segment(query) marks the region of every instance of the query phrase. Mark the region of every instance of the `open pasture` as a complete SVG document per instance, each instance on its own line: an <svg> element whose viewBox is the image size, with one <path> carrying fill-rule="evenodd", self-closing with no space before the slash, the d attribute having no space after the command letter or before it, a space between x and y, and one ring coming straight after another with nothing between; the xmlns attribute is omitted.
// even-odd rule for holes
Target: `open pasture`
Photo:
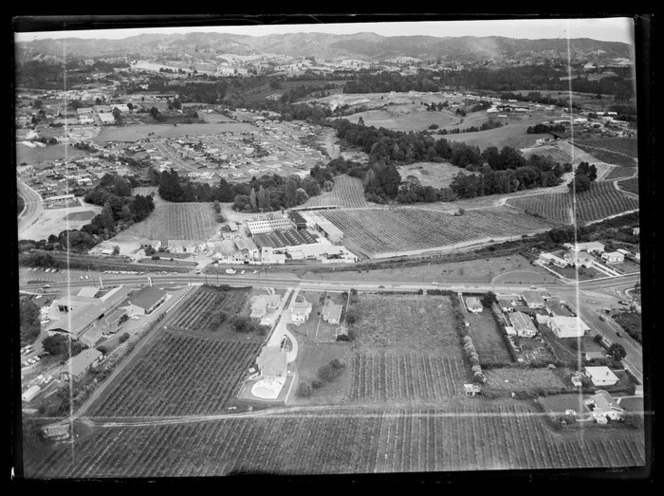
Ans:
<svg viewBox="0 0 664 496"><path fill-rule="evenodd" d="M188 124L184 123L175 126L172 124L151 124L123 126L105 126L101 132L93 141L101 144L111 141L119 141L132 142L148 138L150 133L155 133L150 137L159 138L177 138L189 136L216 135L226 132L238 133L247 132L255 132L256 128L250 124L244 123L221 121L223 122L195 123Z"/></svg>
<svg viewBox="0 0 664 496"><path fill-rule="evenodd" d="M227 402L237 394L242 380L258 354L261 343L254 341L207 339L168 330L161 333L144 352L133 358L131 363L90 408L89 417L158 417L174 415L201 415L223 412Z"/></svg>
<svg viewBox="0 0 664 496"><path fill-rule="evenodd" d="M366 294L362 293L356 306L359 319L354 326L357 335L355 341L357 348L362 349L387 348L406 351L434 352L443 357L459 357L461 349L454 325L451 300L446 296L400 295Z"/></svg>
<svg viewBox="0 0 664 496"><path fill-rule="evenodd" d="M431 186L435 188L439 188L448 187L456 175L462 171L467 174L466 171L449 163L422 162L400 166L398 170L402 180L407 180L408 176L415 176L419 181L422 186Z"/></svg>
<svg viewBox="0 0 664 496"><path fill-rule="evenodd" d="M638 199L629 197L614 187L612 181L599 181L591 184L591 190L576 195L577 202L576 215L577 219L584 222L598 221L607 217L639 209ZM546 193L518 198L508 199L508 204L524 211L540 215L549 220L561 222L570 223L573 201L571 193ZM638 185L638 179L627 179L619 183L635 181Z"/></svg>
<svg viewBox="0 0 664 496"><path fill-rule="evenodd" d="M470 324L468 329L474 345L478 354L481 365L499 364L512 363L513 361L504 338L499 327L494 318L491 311L485 308L482 312L477 314L468 312L466 318Z"/></svg>
<svg viewBox="0 0 664 496"><path fill-rule="evenodd" d="M147 219L133 225L123 233L126 235L163 240L208 240L216 233L218 226L213 208L211 203L169 203L165 202L161 204L156 204L155 209Z"/></svg>
<svg viewBox="0 0 664 496"><path fill-rule="evenodd" d="M26 163L30 165L35 165L44 162L48 162L58 160L74 160L80 158L89 156L89 152L77 149L72 146L64 145L49 145L45 147L40 147L30 148L20 143L16 143L16 164Z"/></svg>
<svg viewBox="0 0 664 496"><path fill-rule="evenodd" d="M277 412L253 416L220 418L202 421L139 426L93 427L76 439L75 449L67 442L25 456L25 475L30 478L185 477L223 476L242 473L299 474L342 474L447 472L464 471L562 469L573 471L577 469L641 467L645 466L647 450L642 430L612 429L609 436L604 429L574 429L555 433L547 427L540 411L527 403L508 400L482 402L460 399L444 406L322 407L305 415L300 412Z"/></svg>
<svg viewBox="0 0 664 496"><path fill-rule="evenodd" d="M381 255L386 256L414 251L441 248L459 248L467 244L522 235L555 227L550 221L525 215L508 208L497 207L483 210L469 210L459 217L448 213L416 208L383 209L339 210L322 212L320 213L342 230L346 238L363 252L371 256Z"/></svg>
<svg viewBox="0 0 664 496"><path fill-rule="evenodd" d="M564 383L560 375L560 371L547 368L516 368L509 367L490 369L484 371L487 380L483 387L488 391L507 392L523 391L532 393L536 389L541 389L547 391L558 392L562 389L568 389L574 392L574 386L570 383Z"/></svg>

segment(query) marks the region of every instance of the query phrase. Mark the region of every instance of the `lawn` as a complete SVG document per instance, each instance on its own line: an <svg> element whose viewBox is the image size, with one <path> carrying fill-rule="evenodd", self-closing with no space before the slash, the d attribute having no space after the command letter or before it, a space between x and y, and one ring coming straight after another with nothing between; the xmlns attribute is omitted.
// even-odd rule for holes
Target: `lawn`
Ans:
<svg viewBox="0 0 664 496"><path fill-rule="evenodd" d="M469 333L479 356L480 363L483 365L512 363L513 361L504 338L498 325L495 320L491 311L485 308L481 313L466 313L466 318L470 324Z"/></svg>
<svg viewBox="0 0 664 496"><path fill-rule="evenodd" d="M453 179L462 169L449 163L422 162L400 166L398 169L401 176L402 180L407 180L408 176L415 176L419 181L422 186L431 186L437 188L441 188L449 186Z"/></svg>
<svg viewBox="0 0 664 496"><path fill-rule="evenodd" d="M563 382L558 371L547 368L510 368L490 369L484 371L487 380L484 385L484 389L489 391L504 392L514 392L518 391L531 392L536 389L542 389L546 391L558 391L562 389L572 389L572 384Z"/></svg>
<svg viewBox="0 0 664 496"><path fill-rule="evenodd" d="M97 143L104 143L110 141L136 141L147 138L150 132L155 134L151 137L158 138L176 138L188 136L210 135L214 134L217 135L224 132L240 133L245 132L255 132L256 128L249 124L233 122L219 122L215 123L204 123L180 124L177 126L170 124L151 124L119 127L115 126L105 127L102 131L93 141Z"/></svg>
<svg viewBox="0 0 664 496"><path fill-rule="evenodd" d="M590 414L590 412L584 404L584 395L580 394L559 394L555 395L540 398L539 402L543 405L546 410L550 410L558 414L564 414L566 410L574 410L577 414L585 416Z"/></svg>
<svg viewBox="0 0 664 496"><path fill-rule="evenodd" d="M30 148L21 144L16 144L16 164L26 163L33 165L42 162L47 162L62 159L74 160L80 158L89 156L89 152L77 149L73 147L64 145L51 145L43 147Z"/></svg>
<svg viewBox="0 0 664 496"><path fill-rule="evenodd" d="M298 341L299 349L298 356L295 362L295 367L297 371L297 379L293 392L289 398L288 405L300 405L342 403L349 393L350 377L350 368L352 356L350 343L324 343L302 342ZM318 372L321 367L330 363L333 359L337 359L346 365L340 376L331 381L320 381L324 384L319 388L315 389L310 397L304 398L298 395L296 391L299 383L304 382L310 383L314 380L319 380Z"/></svg>
<svg viewBox="0 0 664 496"><path fill-rule="evenodd" d="M447 296L387 295L359 293L359 301L354 305L360 318L354 326L357 335L355 341L355 346L362 349L387 348L395 348L412 351L435 352L443 356L457 356L461 351L458 337L454 327L451 299Z"/></svg>

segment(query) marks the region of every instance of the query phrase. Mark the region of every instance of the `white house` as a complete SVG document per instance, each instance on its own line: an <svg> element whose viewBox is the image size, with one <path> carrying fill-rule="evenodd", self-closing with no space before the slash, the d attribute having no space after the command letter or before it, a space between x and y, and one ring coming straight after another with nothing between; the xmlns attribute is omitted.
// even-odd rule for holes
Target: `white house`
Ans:
<svg viewBox="0 0 664 496"><path fill-rule="evenodd" d="M557 316L553 316L548 319L548 324L553 333L560 338L565 338L582 337L589 328L579 317Z"/></svg>
<svg viewBox="0 0 664 496"><path fill-rule="evenodd" d="M624 262L624 258L625 256L624 254L617 251L613 251L615 252L606 252L602 253L601 258L607 262L605 263L612 264L620 263Z"/></svg>
<svg viewBox="0 0 664 496"><path fill-rule="evenodd" d="M474 313L481 313L483 309L483 307L481 301L476 297L466 297L465 300L466 306L469 312Z"/></svg>
<svg viewBox="0 0 664 496"><path fill-rule="evenodd" d="M618 382L618 378L608 367L604 366L592 366L590 367L585 367L585 373L586 377L590 378L594 386L610 386L614 385Z"/></svg>
<svg viewBox="0 0 664 496"><path fill-rule="evenodd" d="M529 308L544 308L545 304L544 298L542 292L530 291L524 291L522 296L524 300Z"/></svg>
<svg viewBox="0 0 664 496"><path fill-rule="evenodd" d="M553 264L559 267L566 267L570 264L568 261L553 254L552 253L542 252L539 258L540 263L547 264Z"/></svg>
<svg viewBox="0 0 664 496"><path fill-rule="evenodd" d="M307 321L312 310L312 304L306 300L303 296L298 295L296 299L292 302L290 307L291 315L291 321L297 325L298 325Z"/></svg>
<svg viewBox="0 0 664 496"><path fill-rule="evenodd" d="M593 395L584 402L592 411L592 415L596 422L604 424L608 422L608 420L618 421L622 419L624 414L624 409L619 406L611 395L606 390L598 390L595 395Z"/></svg>
<svg viewBox="0 0 664 496"><path fill-rule="evenodd" d="M595 260L592 255L586 252L581 252L575 253L573 250L564 254L565 259L568 263L577 267L581 266L589 268L595 264Z"/></svg>
<svg viewBox="0 0 664 496"><path fill-rule="evenodd" d="M604 251L604 244L597 242L589 242L585 243L578 243L575 245L568 243L563 245L571 250L576 252L585 251L589 253L597 252L600 253Z"/></svg>

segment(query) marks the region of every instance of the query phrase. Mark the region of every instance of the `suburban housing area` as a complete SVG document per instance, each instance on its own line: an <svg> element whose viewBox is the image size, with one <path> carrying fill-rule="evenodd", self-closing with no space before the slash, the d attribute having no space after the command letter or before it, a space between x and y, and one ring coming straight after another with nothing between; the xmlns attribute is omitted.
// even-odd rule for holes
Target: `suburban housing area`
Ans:
<svg viewBox="0 0 664 496"><path fill-rule="evenodd" d="M641 272L650 269L651 233L641 229L634 62L630 44L574 37L568 60L566 40L428 36L328 35L301 32L260 37L191 30L183 35L144 35L122 39L17 40L15 118L19 280L16 361L23 454L21 477L38 480L231 476L235 474L316 475L558 471L641 476L651 468L649 363L644 359Z"/></svg>

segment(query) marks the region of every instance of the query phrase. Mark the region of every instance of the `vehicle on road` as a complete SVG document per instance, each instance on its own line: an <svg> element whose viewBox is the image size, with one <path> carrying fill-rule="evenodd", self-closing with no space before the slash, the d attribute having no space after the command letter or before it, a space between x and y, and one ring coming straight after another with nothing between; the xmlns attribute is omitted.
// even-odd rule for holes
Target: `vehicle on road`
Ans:
<svg viewBox="0 0 664 496"><path fill-rule="evenodd" d="M599 315L599 319L604 322L606 321L606 319L603 315Z"/></svg>

